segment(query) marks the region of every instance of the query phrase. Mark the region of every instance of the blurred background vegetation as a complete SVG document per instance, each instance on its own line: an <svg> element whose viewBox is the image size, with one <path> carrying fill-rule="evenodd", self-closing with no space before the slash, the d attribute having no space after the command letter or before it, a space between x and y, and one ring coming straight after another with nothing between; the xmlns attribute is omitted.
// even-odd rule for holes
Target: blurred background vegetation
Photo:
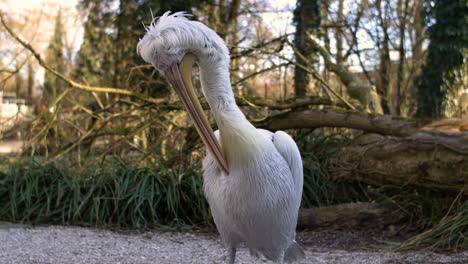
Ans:
<svg viewBox="0 0 468 264"><path fill-rule="evenodd" d="M203 196L200 162L204 155L204 148L172 90L162 76L150 65L145 64L136 54L136 44L145 31L144 26L166 11L186 11L213 29L226 41L231 53L231 80L238 103L254 125L274 130L287 129L297 142L302 154L305 178L302 208L313 208L358 202L391 204L399 214L398 220L382 227L399 235L409 232L418 234L400 245L401 249L420 247L457 250L467 248L468 224L467 180L468 162L468 92L467 85L468 5L466 0L365 0L361 1L333 0L268 1L264 0L146 1L80 0L76 2L38 1L22 5L9 0L1 4L0 51L0 220L36 223L72 224L142 228L166 226L212 226L208 208Z"/></svg>

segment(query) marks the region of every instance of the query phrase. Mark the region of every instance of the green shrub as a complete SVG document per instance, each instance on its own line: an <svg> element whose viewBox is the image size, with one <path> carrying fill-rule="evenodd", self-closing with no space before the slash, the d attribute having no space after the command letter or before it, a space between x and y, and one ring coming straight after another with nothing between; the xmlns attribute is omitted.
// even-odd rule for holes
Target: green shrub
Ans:
<svg viewBox="0 0 468 264"><path fill-rule="evenodd" d="M210 223L208 208L203 195L201 174L193 162L184 171L170 170L159 168L142 167L134 168L118 159L113 159L102 167L89 166L80 171L65 168L58 163L52 163L41 165L34 161L24 164L19 164L12 167L5 173L0 174L0 219L10 221L20 222L95 225L108 225L124 227L149 227L161 225L189 224L193 225Z"/></svg>
<svg viewBox="0 0 468 264"><path fill-rule="evenodd" d="M300 150L303 162L304 172L304 182L302 202L302 207L306 208L333 205L341 203L361 201L368 201L369 199L365 194L365 189L359 183L341 182L330 180L329 169L329 161L341 147L345 140L335 137L328 137L321 134L320 130L314 132L310 130L299 130L295 135L296 141Z"/></svg>

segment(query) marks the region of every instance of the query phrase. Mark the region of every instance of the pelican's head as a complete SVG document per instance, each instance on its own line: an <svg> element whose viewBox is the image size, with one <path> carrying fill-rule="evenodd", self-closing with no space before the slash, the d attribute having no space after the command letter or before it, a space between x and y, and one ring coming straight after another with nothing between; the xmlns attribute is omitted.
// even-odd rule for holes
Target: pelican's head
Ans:
<svg viewBox="0 0 468 264"><path fill-rule="evenodd" d="M229 59L228 50L222 39L211 29L199 22L188 20L189 15L184 12L178 12L171 14L169 11L160 17L154 19L152 23L146 28L147 32L137 45L137 52L145 61L152 64L153 66L164 74L171 66L182 63L187 54L193 54L195 58L215 59L214 53L218 54L217 59L221 53L229 65Z"/></svg>
<svg viewBox="0 0 468 264"><path fill-rule="evenodd" d="M150 63L164 75L174 88L195 125L208 150L213 156L217 162L220 168L227 172L228 168L220 146L214 134L195 93L191 80L191 75L193 64L203 59L203 63L220 63L229 66L229 57L227 48L222 39L212 30L199 22L189 20L187 14L183 12L172 13L167 12L162 16L157 18L146 28L147 32L137 45L137 52L146 62Z"/></svg>

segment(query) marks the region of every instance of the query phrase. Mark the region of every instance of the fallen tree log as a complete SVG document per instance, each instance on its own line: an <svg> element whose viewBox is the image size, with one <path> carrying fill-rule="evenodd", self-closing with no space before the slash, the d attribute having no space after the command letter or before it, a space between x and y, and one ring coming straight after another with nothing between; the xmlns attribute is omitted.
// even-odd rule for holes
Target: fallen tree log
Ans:
<svg viewBox="0 0 468 264"><path fill-rule="evenodd" d="M295 109L280 114L271 116L267 118L253 122L256 127L263 128L273 131L300 128L337 127L359 129L368 132L378 133L383 135L402 136L408 136L419 131L419 128L430 122L423 120L413 120L396 117L388 115L376 115L363 112L359 112L330 109L317 110L305 109Z"/></svg>
<svg viewBox="0 0 468 264"><path fill-rule="evenodd" d="M427 134L441 135L438 131L449 132L468 132L468 118L462 119L457 118L440 120L436 121L432 120L412 119L388 115L374 114L370 114L366 112L350 111L339 109L322 109L296 108L290 107L291 110L286 111L257 120L251 120L256 127L267 129L272 131L303 128L309 128L332 127L357 129L372 133L377 133L383 135L402 137L410 136L416 133L423 131ZM280 109L288 109L288 107L284 106Z"/></svg>
<svg viewBox="0 0 468 264"><path fill-rule="evenodd" d="M423 130L410 136L401 138L389 137L373 134L365 134L355 139L348 145L340 149L335 157L331 160L330 167L332 179L364 182L373 185L387 185L400 187L407 186L417 186L437 191L447 191L455 193L463 191L466 196L468 192L468 133L448 133Z"/></svg>
<svg viewBox="0 0 468 264"><path fill-rule="evenodd" d="M317 208L304 208L299 210L298 224L298 228L303 229L307 228L328 227L339 229L349 229L357 227L364 227L370 225L374 227L378 226L383 227L396 223L401 220L403 216L400 210L395 205L378 203L365 203L357 202Z"/></svg>
<svg viewBox="0 0 468 264"><path fill-rule="evenodd" d="M432 122L421 120L413 120L384 115L376 115L359 112L352 112L330 109L319 110L303 109L295 109L265 119L254 123L258 127L265 128L273 131L297 128L340 127L364 130L364 134L354 140L348 145L341 148L330 164L331 175L334 179L343 180L359 181L374 185L383 185L402 186L413 185L440 191L461 192L468 193L468 119L449 119Z"/></svg>

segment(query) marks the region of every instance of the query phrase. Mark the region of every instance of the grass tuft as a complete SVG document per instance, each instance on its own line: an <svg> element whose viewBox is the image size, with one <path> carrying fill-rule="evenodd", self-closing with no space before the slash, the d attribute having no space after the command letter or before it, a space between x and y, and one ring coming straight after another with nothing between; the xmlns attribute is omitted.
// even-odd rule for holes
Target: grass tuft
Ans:
<svg viewBox="0 0 468 264"><path fill-rule="evenodd" d="M15 222L112 226L134 228L151 227L162 225L169 225L188 224L192 225L209 224L210 220L207 204L203 196L202 179L195 162L186 167L184 171L169 170L162 168L139 167L135 168L118 159L113 159L102 167L89 166L79 171L68 169L58 163L50 163L43 166L32 160L27 164L12 166L9 171L0 174L0 219Z"/></svg>
<svg viewBox="0 0 468 264"><path fill-rule="evenodd" d="M462 205L452 209L452 206L448 212L439 222L435 224L429 229L405 241L398 246L395 250L403 250L426 249L437 251L446 250L455 251L468 250L468 201L465 201Z"/></svg>

